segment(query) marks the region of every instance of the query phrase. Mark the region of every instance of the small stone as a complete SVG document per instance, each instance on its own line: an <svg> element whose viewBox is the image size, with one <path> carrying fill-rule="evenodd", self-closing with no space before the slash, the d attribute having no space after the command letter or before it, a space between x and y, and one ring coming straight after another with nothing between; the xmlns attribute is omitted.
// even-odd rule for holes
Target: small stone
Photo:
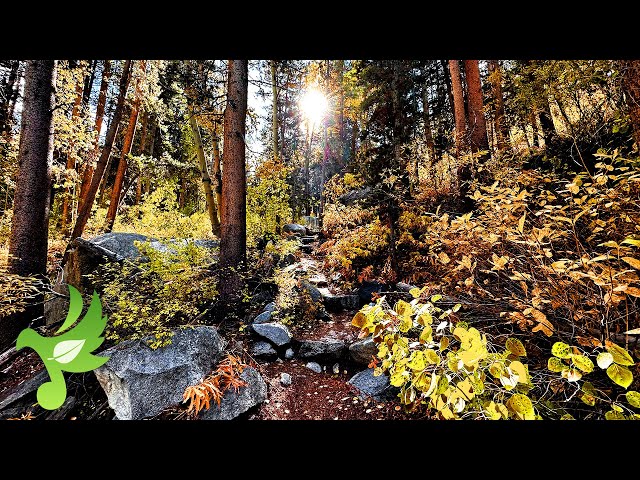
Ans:
<svg viewBox="0 0 640 480"><path fill-rule="evenodd" d="M340 367L338 363L337 363L333 365L332 369L334 374L339 374L340 372Z"/></svg>
<svg viewBox="0 0 640 480"><path fill-rule="evenodd" d="M263 310L263 312L268 312L273 313L276 309L276 304L275 302L271 302L265 306Z"/></svg>
<svg viewBox="0 0 640 480"><path fill-rule="evenodd" d="M289 348L285 351L285 359L290 359L294 357L294 353L293 349Z"/></svg>
<svg viewBox="0 0 640 480"><path fill-rule="evenodd" d="M308 362L305 366L313 371L317 373L321 373L322 372L322 368L318 363L314 362Z"/></svg>
<svg viewBox="0 0 640 480"><path fill-rule="evenodd" d="M292 378L290 374L282 372L280 376L280 382L283 386L287 386L291 385L292 381Z"/></svg>
<svg viewBox="0 0 640 480"><path fill-rule="evenodd" d="M251 350L251 356L258 357L264 359L271 359L276 358L277 354L276 350L272 346L272 345L267 342L261 341L257 341L253 346Z"/></svg>

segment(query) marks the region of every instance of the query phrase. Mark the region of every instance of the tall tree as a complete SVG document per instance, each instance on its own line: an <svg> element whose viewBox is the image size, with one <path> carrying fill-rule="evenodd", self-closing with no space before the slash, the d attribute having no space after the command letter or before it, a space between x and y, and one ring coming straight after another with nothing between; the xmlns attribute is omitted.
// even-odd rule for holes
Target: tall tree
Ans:
<svg viewBox="0 0 640 480"><path fill-rule="evenodd" d="M424 130L425 141L426 141L429 159L430 162L434 162L436 160L435 155L435 145L432 131L430 114L429 93L429 81L427 80L423 86L422 99Z"/></svg>
<svg viewBox="0 0 640 480"><path fill-rule="evenodd" d="M135 95L132 103L130 117L122 148L110 201L109 209L108 209L105 222L105 231L110 232L113 227L123 191L124 180L128 165L127 157L131 151L131 148L133 144L142 95L141 90L141 85L146 69L146 63L143 59L139 64L141 72L136 82Z"/></svg>
<svg viewBox="0 0 640 480"><path fill-rule="evenodd" d="M248 83L248 60L228 60L227 101L224 113L224 170L222 188L223 205L221 221L220 263L221 269L220 293L223 302L229 302L238 297L243 283L239 270L246 259L246 185L245 162L245 141Z"/></svg>
<svg viewBox="0 0 640 480"><path fill-rule="evenodd" d="M622 80L623 91L625 95L625 101L633 132L634 139L638 146L640 146L640 60L622 60L620 64L623 82Z"/></svg>
<svg viewBox="0 0 640 480"><path fill-rule="evenodd" d="M275 159L280 158L278 144L278 91L276 69L276 61L271 59L270 64L271 75L272 91L272 141L273 155Z"/></svg>
<svg viewBox="0 0 640 480"><path fill-rule="evenodd" d="M468 125L471 150L474 152L489 150L487 134L486 122L484 114L482 90L478 60L464 60L465 73L468 95ZM484 155L479 159L482 163L488 156Z"/></svg>
<svg viewBox="0 0 640 480"><path fill-rule="evenodd" d="M220 237L220 223L218 215L218 209L211 184L211 179L209 173L205 156L198 124L192 107L190 110L189 121L193 136L197 154L206 203L213 234Z"/></svg>
<svg viewBox="0 0 640 480"><path fill-rule="evenodd" d="M32 60L27 62L25 74L25 86L18 159L19 165L9 248L9 271L22 276L46 273L51 180L51 169L53 158L53 113L55 98L56 60Z"/></svg>
<svg viewBox="0 0 640 480"><path fill-rule="evenodd" d="M455 135L456 157L459 157L466 148L467 144L466 117L464 103L464 98L459 60L449 60L449 68L451 79L453 98L453 102L455 122Z"/></svg>
<svg viewBox="0 0 640 480"><path fill-rule="evenodd" d="M99 138L103 122L110 76L111 72L111 64L110 60L104 60L100 88L96 110L94 131L95 137L93 150L89 153L89 161L86 163L82 178L81 189L79 197L79 204L81 204L85 199L92 180L95 168L94 163L99 153Z"/></svg>
<svg viewBox="0 0 640 480"><path fill-rule="evenodd" d="M83 232L90 215L93 204L105 170L111 152L123 111L130 74L131 60L126 60L123 67L122 75L120 81L120 89L115 109L105 140L106 141L92 177L90 186L87 190L86 195L80 205L76 222L71 237L71 239L81 236ZM63 259L63 264L68 257L68 249Z"/></svg>
<svg viewBox="0 0 640 480"><path fill-rule="evenodd" d="M498 150L501 151L507 148L507 144L509 137L509 130L505 121L504 102L502 87L502 73L498 60L488 60L488 66L490 74L490 80L492 87L492 93L494 104L494 119Z"/></svg>

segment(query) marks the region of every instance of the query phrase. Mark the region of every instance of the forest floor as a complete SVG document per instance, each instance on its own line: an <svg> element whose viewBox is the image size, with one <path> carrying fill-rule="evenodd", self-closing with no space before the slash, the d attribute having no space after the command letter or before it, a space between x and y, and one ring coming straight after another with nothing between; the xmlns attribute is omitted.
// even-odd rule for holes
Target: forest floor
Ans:
<svg viewBox="0 0 640 480"><path fill-rule="evenodd" d="M305 366L310 360L295 358L269 361L254 359L257 368L268 385L267 400L241 417L251 420L360 420L415 419L424 418L424 414L405 411L398 402L389 401L385 402L363 397L357 389L347 382L351 377L367 367L346 361L324 365L320 374ZM113 411L108 407L105 395L92 374L69 374L69 398L74 394L82 398L77 404L54 418L77 419L113 419ZM293 321L287 326L297 341L328 339L341 340L348 344L357 340L358 330L350 324L357 309L326 313L325 318L311 321ZM0 400L10 395L12 391L19 390L26 381L38 374L43 366L36 353L27 349L19 352L13 352L0 359ZM315 241L301 253L296 263L287 267L300 277L307 278L316 275L329 277L323 270L323 257L316 253L319 242ZM37 405L22 403L22 409L15 409L10 418L46 419L51 418L52 412L44 410ZM171 409L155 418L162 419L185 419L184 409L180 406ZM56 265L60 256L59 247L56 243L49 251L50 265ZM245 346L250 337L236 330L228 340L242 339ZM290 385L283 385L280 378L284 372L292 377ZM327 288L334 294L342 293L328 280Z"/></svg>

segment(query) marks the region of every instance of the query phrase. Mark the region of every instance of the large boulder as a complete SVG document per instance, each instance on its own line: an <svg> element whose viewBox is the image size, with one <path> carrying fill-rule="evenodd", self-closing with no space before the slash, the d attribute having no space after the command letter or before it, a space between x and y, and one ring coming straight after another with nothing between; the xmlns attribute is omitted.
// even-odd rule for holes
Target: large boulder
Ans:
<svg viewBox="0 0 640 480"><path fill-rule="evenodd" d="M292 336L287 327L279 322L265 322L267 323L252 324L252 328L255 333L264 338L265 338L277 346L282 346L290 343Z"/></svg>
<svg viewBox="0 0 640 480"><path fill-rule="evenodd" d="M300 340L297 356L303 359L313 359L325 362L330 362L341 359L348 349L344 341L327 338L319 340Z"/></svg>
<svg viewBox="0 0 640 480"><path fill-rule="evenodd" d="M246 382L246 386L241 386L237 391L233 388L229 388L224 394L219 406L214 401L209 409L202 411L198 417L202 420L230 420L237 417L251 408L265 401L267 397L267 387L266 383L260 374L252 367L246 367L239 377Z"/></svg>
<svg viewBox="0 0 640 480"><path fill-rule="evenodd" d="M297 236L306 236L307 234L307 229L304 225L298 224L285 224L281 230L285 233L290 233Z"/></svg>
<svg viewBox="0 0 640 480"><path fill-rule="evenodd" d="M79 237L71 242L68 260L65 264L61 281L72 285L82 291L92 291L95 287L85 274L94 273L97 267L107 262L123 262L124 260L144 262L148 261L148 257L143 256L134 242L149 242L150 247L163 253L176 251L175 245L186 245L189 241L198 246L212 250L211 261L215 259L215 250L218 245L218 241L208 240L188 240L184 239L161 241L137 233L112 232L97 236L89 240Z"/></svg>
<svg viewBox="0 0 640 480"><path fill-rule="evenodd" d="M338 200L342 203L346 205L350 205L356 202L356 201L360 201L366 199L370 197L372 193L371 187L365 187L360 189L350 191L340 196L339 196Z"/></svg>
<svg viewBox="0 0 640 480"><path fill-rule="evenodd" d="M386 401L391 400L397 396L398 389L390 385L389 378L387 375L383 374L379 376L374 376L372 367L367 369L354 375L348 382L350 384L354 386L360 393L361 398L371 397L377 401Z"/></svg>
<svg viewBox="0 0 640 480"><path fill-rule="evenodd" d="M364 305L370 303L372 299L373 294L383 291L384 287L382 283L375 281L363 281L358 289L358 293L359 301L360 305Z"/></svg>
<svg viewBox="0 0 640 480"><path fill-rule="evenodd" d="M370 336L368 338L352 343L349 347L349 353L352 360L356 363L364 365L367 365L371 362L372 356L377 356L378 348Z"/></svg>
<svg viewBox="0 0 640 480"><path fill-rule="evenodd" d="M309 281L303 280L300 284L301 290L308 292L313 302L321 302L323 299L323 295L320 290L320 289L313 285Z"/></svg>
<svg viewBox="0 0 640 480"><path fill-rule="evenodd" d="M359 308L359 295L348 295L340 294L336 295L332 294L328 288L320 288L318 289L321 294L324 305L330 311L353 310Z"/></svg>
<svg viewBox="0 0 640 480"><path fill-rule="evenodd" d="M222 354L225 344L214 326L201 326L175 331L170 345L153 350L149 347L147 342L151 337L140 340L128 340L102 352L98 355L111 357L108 362L94 371L99 382L107 395L110 407L114 410L118 419L141 419L157 415L166 408L180 403L186 387L197 384L212 370Z"/></svg>

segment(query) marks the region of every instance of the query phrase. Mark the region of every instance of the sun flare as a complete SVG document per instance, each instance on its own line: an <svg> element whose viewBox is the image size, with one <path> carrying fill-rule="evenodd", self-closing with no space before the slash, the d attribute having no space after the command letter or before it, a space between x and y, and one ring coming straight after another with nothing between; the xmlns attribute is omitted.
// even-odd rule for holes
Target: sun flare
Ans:
<svg viewBox="0 0 640 480"><path fill-rule="evenodd" d="M327 109L328 105L327 99L322 92L316 89L310 89L304 93L300 101L300 105L306 119L313 125L318 124L322 119Z"/></svg>

